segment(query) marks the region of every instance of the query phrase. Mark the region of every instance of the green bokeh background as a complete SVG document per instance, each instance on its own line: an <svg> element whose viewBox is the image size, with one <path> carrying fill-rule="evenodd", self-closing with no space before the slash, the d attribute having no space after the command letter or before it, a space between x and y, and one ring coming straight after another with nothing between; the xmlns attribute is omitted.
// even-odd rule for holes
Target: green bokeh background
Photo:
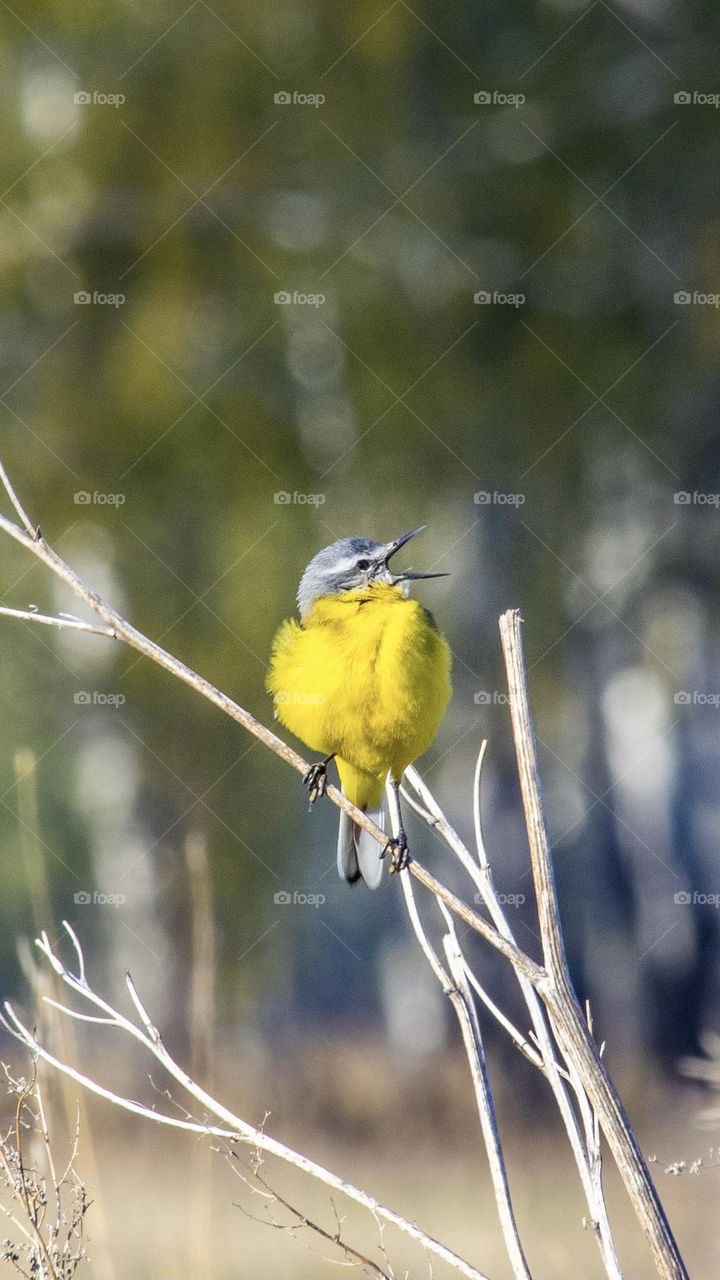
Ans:
<svg viewBox="0 0 720 1280"><path fill-rule="evenodd" d="M264 667L273 629L290 610L305 561L334 536L359 531L385 539L426 520L430 526L415 559L453 572L448 582L423 588L456 652L456 699L440 740L438 777L466 778L480 737L494 718L473 703L473 690L500 688L495 619L502 606L519 603L525 613L538 717L551 717L568 684L563 632L644 551L609 603L627 621L650 575L691 576L689 544L712 536L717 511L674 508L673 490L712 485L717 310L673 303L677 288L712 290L717 277L716 109L673 102L677 89L712 90L712 12L704 5L659 8L635 29L622 10L566 5L484 10L271 5L246 6L242 15L198 3L185 12L126 5L31 6L3 14L3 453L25 501L53 543L74 563L93 562L130 618L265 720ZM280 874L295 873L308 830L287 774L239 732L162 674L84 640L66 662L54 635L9 622L3 626L3 790L12 786L12 750L27 743L45 755L40 779L45 828L64 862L92 877L92 858L74 794L75 747L94 721L131 726L150 827L156 838L188 805L181 779L199 795L212 785L212 806ZM218 821L196 806L189 819L207 826L231 966L235 937L262 922L268 876ZM5 601L18 605L53 602L47 576L7 543L3 554ZM126 693L123 715L73 708L91 648L101 689ZM12 814L5 808L1 824L13 920L25 911ZM479 289L525 295L523 306L473 304ZM323 305L276 305L280 290L325 295ZM119 306L74 303L78 290L125 296ZM477 92L525 95L520 106L474 103ZM325 95L321 106L275 103L280 92ZM520 494L522 505L475 504L474 493ZM125 96L122 104L73 102L77 93ZM61 863L50 863L58 895L70 888ZM4 968L13 967L12 930L5 930ZM106 494L121 494L122 506L99 505ZM635 657L654 663L639 637ZM79 490L102 497L78 506Z"/></svg>
<svg viewBox="0 0 720 1280"><path fill-rule="evenodd" d="M521 606L563 902L578 986L614 1016L618 1038L639 1063L654 1049L671 1070L717 1009L716 911L706 906L678 915L674 891L717 893L717 707L676 705L677 690L717 687L718 306L674 301L677 292L718 290L718 109L696 97L717 90L717 12L711 4L467 4L193 3L29 3L0 11L2 182L0 205L0 429L4 462L47 539L130 619L267 723L272 713L263 686L269 646L310 556L337 536L359 532L384 540L427 522L411 562L452 575L420 588L455 653L455 699L424 770L459 830L471 835L471 779L480 739L488 735L486 836L502 891L528 891L496 625L502 609ZM15 937L32 929L13 761L19 747L37 752L41 837L57 921L68 913L109 975L130 959L140 984L169 966L164 1012L185 1035L189 904L183 842L195 832L207 839L218 931L218 987L229 1024L256 1027L281 1044L319 1023L381 1031L388 1019L382 974L405 927L394 883L373 899L337 884L333 869L336 814L327 806L308 816L296 776L188 689L119 647L1 619L0 853L3 869L0 956L3 991L21 987ZM662 815L644 773L624 795L607 714L611 685L632 723L638 688L660 698L655 734L642 717L629 770L664 741ZM6 539L0 585L4 605L79 610L39 565ZM324 892L324 911L279 909L275 892ZM422 858L452 879L439 846L413 824ZM124 893L123 908L77 906L76 892ZM77 705L79 690L124 697L122 706ZM277 93L325 95L321 105L275 101ZM521 304L474 302L477 292L524 296ZM121 304L75 302L77 292L123 296ZM281 291L324 297L321 304L275 302ZM124 96L122 103L74 101L76 94ZM522 940L535 949L528 896Z"/></svg>

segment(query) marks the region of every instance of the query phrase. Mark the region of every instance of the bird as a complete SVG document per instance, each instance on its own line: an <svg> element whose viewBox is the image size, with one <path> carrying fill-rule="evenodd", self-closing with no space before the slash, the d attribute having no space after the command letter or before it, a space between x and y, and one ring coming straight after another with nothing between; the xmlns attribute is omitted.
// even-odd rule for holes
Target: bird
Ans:
<svg viewBox="0 0 720 1280"><path fill-rule="evenodd" d="M451 697L451 653L430 612L409 595L409 584L415 580L448 576L442 573L393 572L389 564L396 553L427 526L421 526L384 544L362 536L343 537L321 550L304 569L297 594L299 618L283 621L273 640L267 682L277 720L323 759L312 765L303 778L313 804L326 790L328 765L335 760L344 795L384 830L383 798L388 774L392 782L398 830L383 847L341 809L337 851L339 878L351 884L362 879L372 889L381 884L384 855L390 851L390 872L404 870L410 858L400 807L400 783L404 770L430 747Z"/></svg>

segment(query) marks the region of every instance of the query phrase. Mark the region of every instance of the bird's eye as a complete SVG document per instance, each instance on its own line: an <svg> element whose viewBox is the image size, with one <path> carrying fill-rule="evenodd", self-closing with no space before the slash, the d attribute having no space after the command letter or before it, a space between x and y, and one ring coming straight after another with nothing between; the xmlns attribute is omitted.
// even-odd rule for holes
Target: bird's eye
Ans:
<svg viewBox="0 0 720 1280"><path fill-rule="evenodd" d="M362 558L357 561L357 568L362 571L367 570L370 566L371 562L367 559Z"/></svg>

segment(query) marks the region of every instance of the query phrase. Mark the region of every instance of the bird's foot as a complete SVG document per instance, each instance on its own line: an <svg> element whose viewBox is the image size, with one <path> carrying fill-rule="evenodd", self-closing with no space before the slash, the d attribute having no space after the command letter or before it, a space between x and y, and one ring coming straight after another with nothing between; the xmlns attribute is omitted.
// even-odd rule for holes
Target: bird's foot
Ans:
<svg viewBox="0 0 720 1280"><path fill-rule="evenodd" d="M308 788L310 805L314 804L318 798L320 798L325 794L327 785L327 761L321 761L312 765L302 779L303 784Z"/></svg>
<svg viewBox="0 0 720 1280"><path fill-rule="evenodd" d="M380 856L384 858L386 854L390 853L390 874L398 873L406 869L411 860L406 833L402 831L398 837L393 837L388 840Z"/></svg>

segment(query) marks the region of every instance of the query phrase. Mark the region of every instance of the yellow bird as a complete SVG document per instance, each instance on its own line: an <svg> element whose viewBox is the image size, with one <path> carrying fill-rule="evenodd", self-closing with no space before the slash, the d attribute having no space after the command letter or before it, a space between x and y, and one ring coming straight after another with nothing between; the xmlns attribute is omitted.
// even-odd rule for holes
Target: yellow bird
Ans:
<svg viewBox="0 0 720 1280"><path fill-rule="evenodd" d="M384 545L363 537L345 537L318 553L306 568L297 594L300 621L285 620L274 639L267 688L274 698L275 714L282 724L325 759L313 765L304 779L313 803L325 790L327 764L335 758L345 796L383 827L382 803L386 779L390 773L397 805L398 837L389 840L384 849L341 810L337 857L339 876L351 884L361 878L373 889L381 882L383 854L391 852L391 871L402 870L409 853L398 800L402 771L431 745L450 698L450 652L430 613L407 594L409 581L447 575L406 571L395 576L390 570L390 558L425 526Z"/></svg>

